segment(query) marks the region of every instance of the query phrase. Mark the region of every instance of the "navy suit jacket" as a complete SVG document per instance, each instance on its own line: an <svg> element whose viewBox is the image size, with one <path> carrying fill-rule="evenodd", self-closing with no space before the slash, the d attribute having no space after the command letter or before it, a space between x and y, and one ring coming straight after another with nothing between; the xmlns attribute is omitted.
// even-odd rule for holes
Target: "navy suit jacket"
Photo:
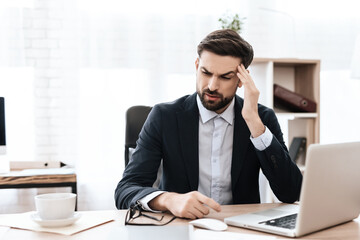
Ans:
<svg viewBox="0 0 360 240"><path fill-rule="evenodd" d="M135 204L138 200L151 193L158 190L152 186L157 176L157 172L162 159L163 161L163 172L159 189L172 192L185 193L198 190L199 172L198 134L199 124L199 113L195 93L181 98L173 102L155 105L149 115L140 133L136 148L120 182L119 182L115 191L115 200L117 209L125 209ZM287 149L284 143L282 133L274 111L260 104L258 106L259 115L263 122L273 134L271 145L262 151L258 151L251 142L249 129L241 114L243 99L236 95L235 100L235 118L231 176L232 191L234 204L260 203L258 178L260 167L269 181L271 188L280 201L290 203L298 200L302 181L302 173L290 158Z"/></svg>

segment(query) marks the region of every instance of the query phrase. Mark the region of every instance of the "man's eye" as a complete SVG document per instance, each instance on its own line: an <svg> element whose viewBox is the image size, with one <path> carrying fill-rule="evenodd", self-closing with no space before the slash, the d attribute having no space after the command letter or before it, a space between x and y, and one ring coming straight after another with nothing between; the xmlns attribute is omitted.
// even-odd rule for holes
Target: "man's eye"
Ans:
<svg viewBox="0 0 360 240"><path fill-rule="evenodd" d="M201 72L205 75L212 75L208 72Z"/></svg>
<svg viewBox="0 0 360 240"><path fill-rule="evenodd" d="M230 80L232 78L228 77L222 76L223 79Z"/></svg>

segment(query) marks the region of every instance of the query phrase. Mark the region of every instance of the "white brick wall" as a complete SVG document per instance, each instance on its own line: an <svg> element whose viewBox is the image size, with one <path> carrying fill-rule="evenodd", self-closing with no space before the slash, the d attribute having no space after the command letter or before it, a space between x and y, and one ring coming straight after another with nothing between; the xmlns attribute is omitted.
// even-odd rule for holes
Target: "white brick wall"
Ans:
<svg viewBox="0 0 360 240"><path fill-rule="evenodd" d="M48 53L50 52L49 49L37 49L32 47L28 47L25 52L26 54L27 59L32 58L40 59L43 58L48 59L50 54ZM31 30L27 30L29 33L25 34L26 38L28 34L30 35ZM45 37L45 34L44 35Z"/></svg>
<svg viewBox="0 0 360 240"><path fill-rule="evenodd" d="M65 72L73 72L73 65L66 63L69 62L73 63L70 47L75 47L68 43L69 39L64 40L64 34L70 35L64 27L63 23L70 14L65 14L64 3L73 8L73 1L43 0L34 0L34 8L25 8L23 12L23 27L26 62L28 66L34 67L34 104L36 144L35 145L35 160L67 160L70 164L76 162L76 137L66 132L73 131L73 126L76 125L76 110L68 112L69 107L76 108L76 104L69 106L74 97L74 91L70 95L63 86L69 86L63 82L76 82L75 76L70 76ZM62 155L67 156L62 159ZM67 120L67 124L63 123Z"/></svg>
<svg viewBox="0 0 360 240"><path fill-rule="evenodd" d="M329 8L326 4L335 6L335 2L317 2L318 9L311 7L311 12L319 12L316 16L312 15L308 16L306 11L296 15L282 11L280 1L270 0L260 0L256 1L249 1L250 7L248 17L246 15L244 35L254 47L256 57L287 57L321 59L321 70L336 70L349 69L352 55L354 50L355 37L360 31L360 17L349 12L349 14L340 14L338 13L344 6L336 4L337 8ZM345 3L347 9L358 9L360 5L359 1L349 1ZM293 5L307 4L300 1L294 1ZM347 13L347 11L342 12Z"/></svg>

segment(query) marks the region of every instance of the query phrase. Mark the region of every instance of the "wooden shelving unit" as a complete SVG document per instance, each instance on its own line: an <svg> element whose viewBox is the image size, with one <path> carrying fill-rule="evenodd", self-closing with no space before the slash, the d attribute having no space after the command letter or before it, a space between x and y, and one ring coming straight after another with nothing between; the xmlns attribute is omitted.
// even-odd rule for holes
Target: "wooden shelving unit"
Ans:
<svg viewBox="0 0 360 240"><path fill-rule="evenodd" d="M256 84L260 91L260 97L259 102L264 105L274 109L276 113L283 131L285 143L289 147L294 137L306 137L307 141L307 146L313 143L318 143L320 139L320 60L277 58L255 58L249 69L252 76ZM302 95L316 102L317 106L316 112L311 113L299 112L290 112L283 109L278 109L274 107L274 102L273 85L277 84ZM304 160L299 160L300 165L304 164Z"/></svg>
<svg viewBox="0 0 360 240"><path fill-rule="evenodd" d="M320 137L320 60L281 58L255 58L249 69L251 75L260 92L259 103L274 109L278 118L284 137L285 144L289 147L294 137L306 137L307 143L307 147L313 143L319 143ZM274 103L273 84L277 84L302 95L307 98L317 102L317 107L316 112L306 113L308 112L292 112L282 109L275 108ZM303 172L305 169L305 162L306 154L301 154L297 162L298 165ZM273 194L270 198L270 194L267 190L265 202L273 201ZM244 96L242 87L238 92L239 96Z"/></svg>

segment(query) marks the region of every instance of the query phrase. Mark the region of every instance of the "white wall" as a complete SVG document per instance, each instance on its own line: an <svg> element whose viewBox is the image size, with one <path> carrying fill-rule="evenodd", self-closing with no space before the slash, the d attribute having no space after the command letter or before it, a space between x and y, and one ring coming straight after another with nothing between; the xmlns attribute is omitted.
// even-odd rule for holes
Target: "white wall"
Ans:
<svg viewBox="0 0 360 240"><path fill-rule="evenodd" d="M254 48L256 57L280 57L321 59L320 98L320 109L321 113L320 124L320 143L331 143L353 141L360 141L360 113L356 110L360 104L360 80L351 79L349 72L355 48L356 37L360 32L360 17L357 12L360 7L360 2L347 0L342 2L334 1L288 1L282 0L264 1L249 1L250 7L244 34Z"/></svg>

